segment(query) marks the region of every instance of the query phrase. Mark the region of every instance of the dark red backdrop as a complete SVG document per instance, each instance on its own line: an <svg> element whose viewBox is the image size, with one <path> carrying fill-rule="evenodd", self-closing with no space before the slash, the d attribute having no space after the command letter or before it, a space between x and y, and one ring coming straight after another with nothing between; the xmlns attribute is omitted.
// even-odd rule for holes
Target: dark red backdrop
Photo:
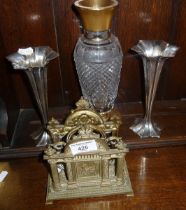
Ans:
<svg viewBox="0 0 186 210"><path fill-rule="evenodd" d="M32 107L32 100L26 80L19 71L14 72L8 62L6 61L5 56L15 51L21 47L47 45L59 52L60 57L50 63L48 76L49 96L49 103L50 107L67 105L74 103L80 96L80 90L72 56L75 44L80 33L78 20L72 10L71 6L74 0L21 0L17 1L13 0L1 0L0 13L0 95L4 99L7 104L20 104L20 108ZM117 102L132 102L141 101L143 93L141 64L135 55L134 57L128 50L140 39L162 39L177 45L181 47L176 57L166 62L161 77L157 94L157 99L162 100L178 100L186 98L186 61L185 57L186 49L186 1L182 0L119 0L120 4L116 13L113 23L113 31L119 39L125 55L118 95Z"/></svg>

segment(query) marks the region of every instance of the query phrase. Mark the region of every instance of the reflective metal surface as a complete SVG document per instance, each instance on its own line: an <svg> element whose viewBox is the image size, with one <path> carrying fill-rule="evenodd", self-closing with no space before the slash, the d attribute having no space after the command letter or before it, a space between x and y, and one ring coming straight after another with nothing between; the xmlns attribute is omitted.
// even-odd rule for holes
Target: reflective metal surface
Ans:
<svg viewBox="0 0 186 210"><path fill-rule="evenodd" d="M12 64L14 69L19 69L24 70L28 78L34 94L35 100L36 100L41 119L42 127L42 129L33 134L32 135L33 139L38 140L39 140L37 146L44 146L51 142L50 137L47 131L48 117L48 106L47 85L47 65L49 61L57 57L59 55L49 47L47 46L40 46L38 47L22 49L19 49L18 52L12 54L7 57L7 58Z"/></svg>
<svg viewBox="0 0 186 210"><path fill-rule="evenodd" d="M163 41L157 40L140 40L137 45L132 48L131 49L140 55L142 59L144 67L145 86L146 102L146 111L144 119L136 119L135 123L129 128L132 130L136 133L142 138L151 137L160 137L160 128L153 122L151 118L152 108L159 80L163 65L166 59L171 58L169 57L174 57L178 49L178 47L170 44Z"/></svg>
<svg viewBox="0 0 186 210"><path fill-rule="evenodd" d="M115 0L76 0L74 4L78 11L82 20L83 26L85 30L95 32L100 31L104 31L108 30L111 26L112 17L116 6L118 5L118 2Z"/></svg>
<svg viewBox="0 0 186 210"><path fill-rule="evenodd" d="M53 119L49 124L48 128L51 134L54 143L48 146L44 153L44 158L48 163L50 167L49 174L48 187L46 200L49 201L59 199L102 196L114 194L125 194L129 196L133 195L131 184L125 159L128 149L122 138L117 136L118 123L114 121L105 122L105 121L99 113L95 112L87 102L81 98L76 104L77 108L71 111L65 121L64 125L60 124L57 120Z"/></svg>

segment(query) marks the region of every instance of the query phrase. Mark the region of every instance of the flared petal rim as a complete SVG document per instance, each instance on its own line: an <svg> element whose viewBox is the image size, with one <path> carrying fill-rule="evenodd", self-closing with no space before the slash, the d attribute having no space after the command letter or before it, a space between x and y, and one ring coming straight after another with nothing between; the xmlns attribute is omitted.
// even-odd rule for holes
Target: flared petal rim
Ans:
<svg viewBox="0 0 186 210"><path fill-rule="evenodd" d="M155 58L159 57L160 58L174 57L179 48L179 47L170 44L162 40L141 40L138 42L139 43L130 49L134 51L137 53L146 57Z"/></svg>
<svg viewBox="0 0 186 210"><path fill-rule="evenodd" d="M29 69L42 67L46 66L49 62L51 60L52 60L60 55L48 46L39 46L37 47L32 47L33 51L31 54L22 54L19 52L18 52L8 55L10 56L5 57L11 62L14 69Z"/></svg>

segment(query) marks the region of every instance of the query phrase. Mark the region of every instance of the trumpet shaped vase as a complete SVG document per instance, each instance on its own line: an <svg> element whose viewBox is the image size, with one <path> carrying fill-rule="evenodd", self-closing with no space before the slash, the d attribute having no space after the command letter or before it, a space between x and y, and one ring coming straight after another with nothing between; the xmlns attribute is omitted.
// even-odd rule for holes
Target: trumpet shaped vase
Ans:
<svg viewBox="0 0 186 210"><path fill-rule="evenodd" d="M27 76L34 95L35 100L39 111L42 128L38 131L35 132L31 135L33 139L37 140L38 142L36 146L44 146L51 143L51 138L49 134L47 129L48 119L48 107L47 84L47 65L49 61L57 57L59 55L49 47L45 46L39 46L41 47L27 48L23 49L19 49L18 52L12 54L7 57L7 58L12 64L14 69L19 69L23 71L26 75Z"/></svg>
<svg viewBox="0 0 186 210"><path fill-rule="evenodd" d="M151 117L152 113L152 109L156 92L160 76L165 60L169 58L174 57L178 49L178 47L165 42L166 41L155 40L149 41L151 40L140 40L137 45L132 48L132 50L139 54L141 56L143 63L144 68L145 90L145 94L146 110L145 115L143 119L136 119L134 123L130 128L132 130L142 138L152 137L156 137L159 138L161 129L159 128L157 124L153 122Z"/></svg>

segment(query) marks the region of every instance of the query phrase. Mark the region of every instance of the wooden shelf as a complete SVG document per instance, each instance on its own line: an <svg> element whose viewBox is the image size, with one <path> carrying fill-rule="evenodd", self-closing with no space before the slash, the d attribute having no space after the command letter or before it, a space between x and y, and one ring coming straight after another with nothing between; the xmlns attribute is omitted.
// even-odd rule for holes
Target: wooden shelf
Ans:
<svg viewBox="0 0 186 210"><path fill-rule="evenodd" d="M0 185L0 199L1 209L14 210L37 210L35 209L44 210L48 209L53 210L61 209L70 210L74 209L83 210L109 210L113 209L120 210L142 210L146 209L155 210L181 210L186 209L186 178L186 146L170 148L172 147L153 149L154 148L136 150L130 151L126 156L126 160L131 181L132 187L134 192L134 196L116 195L106 196L95 198L63 199L55 202L51 205L45 205L46 192L48 172L46 163L37 158L27 158L1 161L0 170L4 170L8 171L8 175Z"/></svg>
<svg viewBox="0 0 186 210"><path fill-rule="evenodd" d="M142 104L128 104L125 106L119 106L118 109L120 113L123 113L122 118L123 125L121 127L120 132L120 136L122 136L127 144L129 148L133 149L137 148L141 148L158 147L165 146L182 145L186 143L186 101L166 101L162 102L156 102L154 107L153 114L153 120L158 124L161 129L161 138L146 138L142 139L136 134L128 128L133 124L133 123L136 118L143 118L143 109Z"/></svg>
<svg viewBox="0 0 186 210"><path fill-rule="evenodd" d="M186 101L165 101L163 102L156 102L154 106L153 114L153 118L160 126L162 130L161 137L159 138L152 138L140 139L140 137L131 131L129 128L132 124L136 118L143 117L143 107L141 103L137 103L117 104L115 110L121 114L123 123L120 129L120 134L130 149L144 148L157 147L168 146L181 145L186 144ZM34 110L30 109L23 109L20 113L15 132L14 133L11 147L5 148L0 149L0 158L11 158L24 157L37 156L42 154L44 147L36 147L37 142L31 139L30 134L36 130L40 128L40 122L37 115ZM49 115L56 118L62 122L68 114L70 110L69 106L62 108L53 108L49 110Z"/></svg>

